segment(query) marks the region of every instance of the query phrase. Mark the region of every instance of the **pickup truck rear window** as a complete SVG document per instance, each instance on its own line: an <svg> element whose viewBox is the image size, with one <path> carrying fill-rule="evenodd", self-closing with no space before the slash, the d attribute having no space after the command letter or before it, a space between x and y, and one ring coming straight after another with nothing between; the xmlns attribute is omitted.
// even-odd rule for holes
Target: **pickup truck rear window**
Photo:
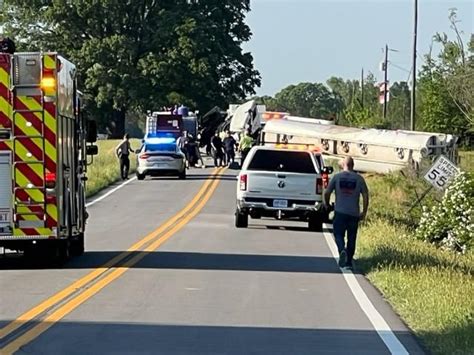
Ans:
<svg viewBox="0 0 474 355"><path fill-rule="evenodd" d="M254 155L248 166L247 170L270 171L278 171L294 173L316 174L314 165L310 155L308 152L283 151L265 150L257 150Z"/></svg>

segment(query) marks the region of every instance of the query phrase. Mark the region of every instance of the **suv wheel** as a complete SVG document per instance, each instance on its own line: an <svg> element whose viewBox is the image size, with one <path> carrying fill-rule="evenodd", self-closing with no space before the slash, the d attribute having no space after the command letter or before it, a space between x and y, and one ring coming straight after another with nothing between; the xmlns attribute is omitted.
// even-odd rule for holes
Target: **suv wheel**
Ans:
<svg viewBox="0 0 474 355"><path fill-rule="evenodd" d="M186 169L182 169L184 170L178 174L180 175L178 175L179 179L186 179Z"/></svg>
<svg viewBox="0 0 474 355"><path fill-rule="evenodd" d="M308 222L308 229L311 231L318 232L322 232L323 230L323 221L320 214L314 214L310 216Z"/></svg>
<svg viewBox="0 0 474 355"><path fill-rule="evenodd" d="M136 173L136 176L138 180L144 180L145 178L145 174Z"/></svg>
<svg viewBox="0 0 474 355"><path fill-rule="evenodd" d="M240 228L247 228L248 226L248 214L244 212L239 211L239 210L237 207L235 214L235 227Z"/></svg>

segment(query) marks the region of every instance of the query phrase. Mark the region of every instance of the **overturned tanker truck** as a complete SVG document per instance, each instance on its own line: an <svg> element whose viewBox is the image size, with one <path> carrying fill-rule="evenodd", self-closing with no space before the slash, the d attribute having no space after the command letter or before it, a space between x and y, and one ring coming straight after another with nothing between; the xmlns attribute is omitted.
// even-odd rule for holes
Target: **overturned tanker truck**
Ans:
<svg viewBox="0 0 474 355"><path fill-rule="evenodd" d="M347 156L353 156L358 171L385 173L409 167L419 170L423 159L432 159L443 154L453 161L457 162L457 137L447 134L398 130L366 129L311 122L307 120L298 120L285 117L280 119L274 119L266 122L261 132L260 143L264 145L282 144L297 144L310 145L319 147L324 155L338 159L342 159Z"/></svg>

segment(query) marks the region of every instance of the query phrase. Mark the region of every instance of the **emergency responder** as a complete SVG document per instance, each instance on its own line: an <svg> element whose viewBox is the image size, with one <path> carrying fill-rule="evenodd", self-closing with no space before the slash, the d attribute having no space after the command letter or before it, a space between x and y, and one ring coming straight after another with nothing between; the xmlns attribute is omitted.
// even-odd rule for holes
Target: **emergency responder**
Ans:
<svg viewBox="0 0 474 355"><path fill-rule="evenodd" d="M230 165L234 163L235 153L235 148L237 143L233 136L232 136L230 131L226 131L226 136L223 141L224 148L226 157L226 161L229 167Z"/></svg>
<svg viewBox="0 0 474 355"><path fill-rule="evenodd" d="M248 154L254 143L253 139L248 131L246 131L242 137L239 143L239 150L241 154L241 165L242 167L245 160L245 159Z"/></svg>
<svg viewBox="0 0 474 355"><path fill-rule="evenodd" d="M213 148L214 165L217 167L223 165L224 165L224 159L223 144L218 131L216 131L214 136L213 136L211 140L212 150Z"/></svg>
<svg viewBox="0 0 474 355"><path fill-rule="evenodd" d="M123 180L127 180L130 166L129 152L133 152L129 140L129 135L130 134L126 133L123 139L116 148L115 150L120 162L120 169L121 177Z"/></svg>

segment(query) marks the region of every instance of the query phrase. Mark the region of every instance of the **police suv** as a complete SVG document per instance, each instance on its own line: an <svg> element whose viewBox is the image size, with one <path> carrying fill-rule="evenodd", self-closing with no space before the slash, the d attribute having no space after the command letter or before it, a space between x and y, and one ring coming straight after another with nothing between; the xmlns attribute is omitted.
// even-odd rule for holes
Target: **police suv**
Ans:
<svg viewBox="0 0 474 355"><path fill-rule="evenodd" d="M270 217L278 219L296 219L307 222L310 231L322 231L323 224L327 218L327 213L323 208L323 190L328 184L329 176L333 171L333 167L326 167L319 151L309 149L305 146L287 145L276 145L274 146L257 146L252 148L244 163L237 182L237 205L235 215L235 227L240 228L247 228L249 216L255 219L263 217Z"/></svg>

